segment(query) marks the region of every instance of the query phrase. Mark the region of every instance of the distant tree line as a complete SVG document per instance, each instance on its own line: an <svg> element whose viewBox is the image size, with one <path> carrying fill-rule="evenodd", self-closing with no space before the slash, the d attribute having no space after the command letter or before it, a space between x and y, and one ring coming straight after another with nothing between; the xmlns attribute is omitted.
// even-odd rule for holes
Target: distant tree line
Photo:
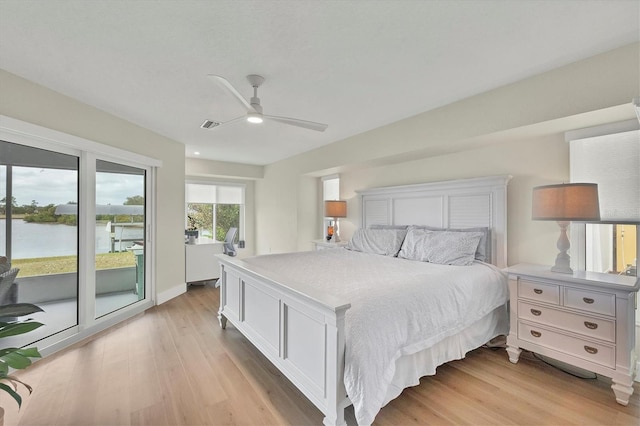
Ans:
<svg viewBox="0 0 640 426"><path fill-rule="evenodd" d="M53 204L49 204L45 206L38 206L37 201L32 200L31 204L25 204L18 207L15 197L12 197L11 208L12 214L19 215L24 215L23 220L30 223L57 223L69 225L77 225L77 215L59 215L55 214L57 205ZM134 221L142 222L144 216L140 215L97 215L95 220L102 221L112 221L120 223ZM144 205L144 197L139 195L127 197L123 205ZM6 196L0 200L0 215L6 215ZM78 202L70 201L66 204L76 204Z"/></svg>
<svg viewBox="0 0 640 426"><path fill-rule="evenodd" d="M201 236L206 235L214 238L220 241L224 241L227 232L230 227L235 227L239 228L240 205L236 204L195 204L187 203L187 228L193 230L199 230ZM215 232L214 232L213 213L215 208L216 215ZM238 239L238 235L236 235L236 240Z"/></svg>

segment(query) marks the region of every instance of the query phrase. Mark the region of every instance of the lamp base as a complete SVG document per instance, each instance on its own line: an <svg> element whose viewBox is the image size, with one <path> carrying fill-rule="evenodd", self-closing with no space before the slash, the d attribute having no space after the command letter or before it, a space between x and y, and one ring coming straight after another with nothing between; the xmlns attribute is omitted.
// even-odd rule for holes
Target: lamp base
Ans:
<svg viewBox="0 0 640 426"><path fill-rule="evenodd" d="M567 252L570 247L570 243L567 234L568 221L557 221L560 228L560 234L559 238L557 242L557 247L560 251L556 258L555 264L550 270L554 272L567 274L571 274L574 272L570 266L570 257Z"/></svg>
<svg viewBox="0 0 640 426"><path fill-rule="evenodd" d="M338 218L334 218L334 233L331 240L332 243L336 243L341 242L341 240L339 236L339 231Z"/></svg>
<svg viewBox="0 0 640 426"><path fill-rule="evenodd" d="M573 271L571 267L567 265L561 264L560 265L556 259L556 263L550 270L554 272L561 273L569 274L573 274Z"/></svg>

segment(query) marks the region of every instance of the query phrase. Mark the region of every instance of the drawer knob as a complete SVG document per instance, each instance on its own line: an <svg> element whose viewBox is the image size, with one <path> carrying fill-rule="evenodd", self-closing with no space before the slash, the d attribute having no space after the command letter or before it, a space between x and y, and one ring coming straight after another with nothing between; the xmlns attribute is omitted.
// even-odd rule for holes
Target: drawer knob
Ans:
<svg viewBox="0 0 640 426"><path fill-rule="evenodd" d="M584 346L584 350L590 354L596 354L598 353L598 349L590 346Z"/></svg>
<svg viewBox="0 0 640 426"><path fill-rule="evenodd" d="M594 303L594 299L590 298L583 297L583 301L588 304L592 304Z"/></svg>
<svg viewBox="0 0 640 426"><path fill-rule="evenodd" d="M531 330L530 332L532 336L537 337L535 338L541 337L541 332L535 331L536 330ZM586 351L586 346L585 349Z"/></svg>
<svg viewBox="0 0 640 426"><path fill-rule="evenodd" d="M584 324L588 329L594 330L598 328L598 324L593 322L585 321Z"/></svg>
<svg viewBox="0 0 640 426"><path fill-rule="evenodd" d="M534 293L538 294L542 294L543 292L543 290L541 289L536 289L538 288L534 289Z"/></svg>
<svg viewBox="0 0 640 426"><path fill-rule="evenodd" d="M535 316L539 316L541 315L541 311L536 309L530 309L531 313Z"/></svg>

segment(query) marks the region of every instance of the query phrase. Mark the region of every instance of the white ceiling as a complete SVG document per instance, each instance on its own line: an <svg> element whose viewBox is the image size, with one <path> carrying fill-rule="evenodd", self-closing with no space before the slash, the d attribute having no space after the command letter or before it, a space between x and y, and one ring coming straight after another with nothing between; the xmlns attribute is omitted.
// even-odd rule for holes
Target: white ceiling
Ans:
<svg viewBox="0 0 640 426"><path fill-rule="evenodd" d="M0 67L4 69L185 144L188 158L198 150L203 158L251 164L268 164L566 64L640 40L640 0L573 1L494 0L288 1L68 1L24 1L0 0ZM245 113L241 106L206 77L209 73L224 76L248 99L253 94L245 75L259 74L267 78L259 93L265 113L327 123L330 127L322 133L277 123L254 125L242 122L210 130L199 128L204 119L224 122Z"/></svg>

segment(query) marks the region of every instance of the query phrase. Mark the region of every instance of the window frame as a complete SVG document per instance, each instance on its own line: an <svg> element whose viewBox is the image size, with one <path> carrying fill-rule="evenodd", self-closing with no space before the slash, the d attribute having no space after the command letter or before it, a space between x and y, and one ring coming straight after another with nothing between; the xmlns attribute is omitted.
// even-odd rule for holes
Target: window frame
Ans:
<svg viewBox="0 0 640 426"><path fill-rule="evenodd" d="M322 219L321 228L321 236L324 241L327 235L327 230L331 223L335 219L332 217L326 217L325 214L324 202L328 200L340 200L340 188L341 190L340 174L330 174L332 175L322 176L319 183L320 187L320 194L321 198L320 203L320 212L319 217L323 218ZM326 198L329 197L325 193L325 182L331 180L337 180L338 188L338 194L337 198Z"/></svg>
<svg viewBox="0 0 640 426"><path fill-rule="evenodd" d="M241 195L242 203L240 204L239 215L239 228L236 238L240 241L245 241L246 223L245 221L246 217L246 189L247 185L245 183L220 181L216 180L201 180L185 179L185 186L184 217L185 229L188 229L188 211L187 204L211 204L213 207L212 217L213 215L213 236L215 240L216 214L216 210L215 206L219 204L226 205L230 203L189 203L186 198L187 193L186 189L186 185L192 184L214 186L237 187L241 189Z"/></svg>
<svg viewBox="0 0 640 426"><path fill-rule="evenodd" d="M39 341L37 345L41 353L46 356L60 350L136 315L155 305L155 290L156 192L157 168L162 166L162 161L139 154L19 120L11 117L0 115L0 139L12 143L61 153L79 157L78 252L78 325ZM147 179L145 191L149 198L146 202L145 214L147 219L145 233L145 294L143 299L136 303L124 307L104 316L95 319L95 185L96 159L108 161L146 170Z"/></svg>

